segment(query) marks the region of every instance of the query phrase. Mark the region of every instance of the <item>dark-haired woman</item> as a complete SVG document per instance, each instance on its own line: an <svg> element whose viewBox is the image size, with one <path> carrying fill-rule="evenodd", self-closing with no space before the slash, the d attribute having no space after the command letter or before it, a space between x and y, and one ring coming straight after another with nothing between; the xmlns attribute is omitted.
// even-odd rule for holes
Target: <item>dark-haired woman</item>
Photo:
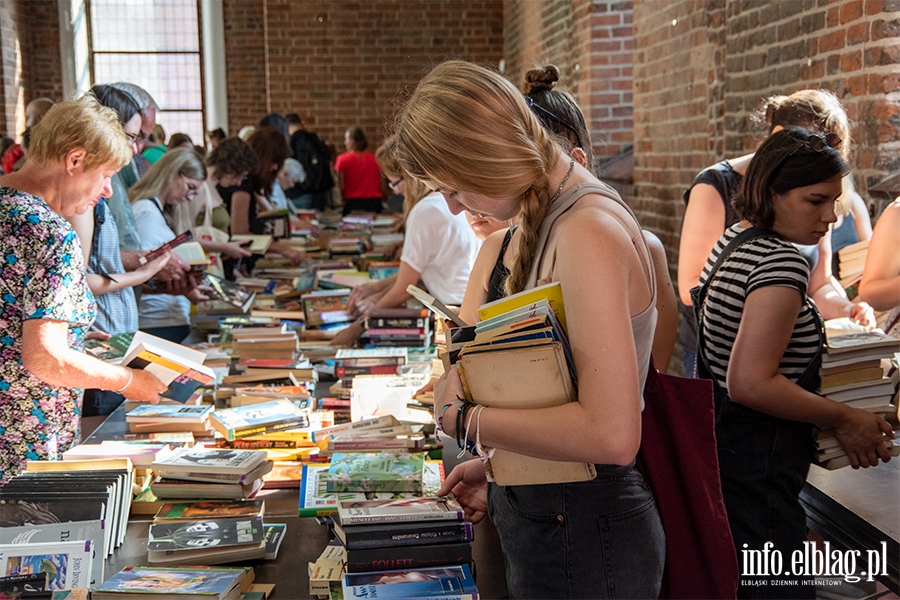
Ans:
<svg viewBox="0 0 900 600"><path fill-rule="evenodd" d="M872 466L890 457L883 445L883 435L891 436L891 426L878 416L817 395L819 366L822 349L821 319L808 298L809 266L794 244L815 245L836 221L835 202L842 192L841 179L849 170L836 149L840 139L834 134L823 136L797 128L774 132L755 153L734 204L741 220L726 231L711 253L700 279L700 294L692 298L698 309L699 337L698 372L714 380L716 391L716 434L724 498L738 558L744 550L759 551L770 541L787 561L806 539L806 518L798 499L813 453L812 424L832 430L855 468ZM742 577L738 597L815 597L812 585L779 586L769 577Z"/></svg>
<svg viewBox="0 0 900 600"><path fill-rule="evenodd" d="M361 127L351 127L346 131L344 140L346 152L338 156L335 165L335 170L338 174L340 188L344 202L342 211L344 215L354 212L371 212L380 213L382 208L381 172L374 154L365 150L369 144Z"/></svg>

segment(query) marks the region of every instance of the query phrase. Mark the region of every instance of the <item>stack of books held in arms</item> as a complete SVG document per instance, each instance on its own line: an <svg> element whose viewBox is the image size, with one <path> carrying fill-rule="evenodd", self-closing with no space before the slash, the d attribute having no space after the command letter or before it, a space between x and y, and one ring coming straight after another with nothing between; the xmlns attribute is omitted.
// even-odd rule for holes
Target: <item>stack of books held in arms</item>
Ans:
<svg viewBox="0 0 900 600"><path fill-rule="evenodd" d="M820 368L820 394L832 400L875 413L890 420L895 419L897 412L897 389L900 376L896 367L896 354L900 349L900 340L877 331L867 332L855 332L829 336ZM850 465L849 459L834 435L834 431L816 429L814 433L816 441L816 463L827 469L835 469ZM900 447L885 436L884 443L894 456L900 455Z"/></svg>
<svg viewBox="0 0 900 600"><path fill-rule="evenodd" d="M173 455L152 463L151 468L159 475L150 486L153 494L159 498L192 498L242 499L253 497L262 486L262 477L272 470L272 463L267 461L265 452L258 450L208 449L197 447L181 450Z"/></svg>
<svg viewBox="0 0 900 600"><path fill-rule="evenodd" d="M449 363L456 355L467 400L479 406L518 409L539 409L577 401L577 380L566 331L566 320L560 283L551 283L482 306L479 310L480 321L465 338L472 340L462 344L458 352L447 352ZM496 448L484 465L489 479L501 485L519 485L585 481L597 477L593 464L539 459ZM457 339L456 330L451 330L450 340Z"/></svg>

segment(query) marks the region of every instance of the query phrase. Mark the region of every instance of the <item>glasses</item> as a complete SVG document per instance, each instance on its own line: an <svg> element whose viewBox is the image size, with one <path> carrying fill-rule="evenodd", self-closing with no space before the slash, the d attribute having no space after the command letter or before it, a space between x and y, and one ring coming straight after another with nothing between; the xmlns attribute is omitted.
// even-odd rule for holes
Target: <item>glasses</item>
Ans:
<svg viewBox="0 0 900 600"><path fill-rule="evenodd" d="M136 134L125 132L125 135L129 141L130 144L135 144L141 140L143 139L141 134Z"/></svg>
<svg viewBox="0 0 900 600"><path fill-rule="evenodd" d="M194 184L182 173L178 174L184 179L189 193L196 193L200 187L198 185Z"/></svg>
<svg viewBox="0 0 900 600"><path fill-rule="evenodd" d="M842 144L842 140L835 132L831 132L824 135L818 134L811 134L806 142L814 151L821 152L826 146L836 150L840 149Z"/></svg>
<svg viewBox="0 0 900 600"><path fill-rule="evenodd" d="M539 105L530 97L526 95L524 98L526 103L533 113L546 123L545 119L549 119L566 129L574 135L577 143L575 147L584 148L578 130L573 126L552 112Z"/></svg>
<svg viewBox="0 0 900 600"><path fill-rule="evenodd" d="M405 178L401 177L393 181L389 181L389 187L394 190L396 191L399 185L404 179Z"/></svg>

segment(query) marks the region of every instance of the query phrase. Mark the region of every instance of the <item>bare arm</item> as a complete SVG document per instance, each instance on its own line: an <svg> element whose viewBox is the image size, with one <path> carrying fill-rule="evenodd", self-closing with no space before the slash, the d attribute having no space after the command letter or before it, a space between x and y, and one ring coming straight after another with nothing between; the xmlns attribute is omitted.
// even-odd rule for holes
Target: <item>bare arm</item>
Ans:
<svg viewBox="0 0 900 600"><path fill-rule="evenodd" d="M857 234L860 241L872 239L873 231L870 215L866 204L859 194L854 191L851 196L851 211L854 216L854 221Z"/></svg>
<svg viewBox="0 0 900 600"><path fill-rule="evenodd" d="M94 225L93 208L82 214L76 214L66 217L78 236L81 243L84 257L84 265L88 264L91 251L91 246L93 235Z"/></svg>
<svg viewBox="0 0 900 600"><path fill-rule="evenodd" d="M715 188L708 184L696 184L691 190L684 217L679 248L677 281L679 297L685 305L691 306L690 289L697 286L704 266L714 246L724 232L726 213L723 199Z"/></svg>
<svg viewBox="0 0 900 600"><path fill-rule="evenodd" d="M817 308L825 319L848 317L860 324L870 328L876 326L874 314L869 305L864 302L851 302L843 289L832 274L832 259L831 230L819 242L817 246L818 258L815 268L811 271L809 284L810 296Z"/></svg>
<svg viewBox="0 0 900 600"><path fill-rule="evenodd" d="M51 385L118 391L129 399L159 402L159 392L164 392L167 386L149 372L111 365L69 348L67 335L69 324L62 321L31 319L23 322L22 341L22 363L34 376Z"/></svg>
<svg viewBox="0 0 900 600"><path fill-rule="evenodd" d="M661 373L666 373L674 348L678 333L678 304L675 292L669 273L665 248L659 238L649 231L643 231L644 237L649 247L657 284L657 298L656 305L658 313L658 318L654 335L652 353L656 367Z"/></svg>
<svg viewBox="0 0 900 600"><path fill-rule="evenodd" d="M769 286L753 290L747 297L727 371L727 389L732 400L758 411L779 418L812 423L828 428L834 428L839 440L850 458L853 468L877 465L879 455L885 461L889 459L889 454L883 446L882 434L892 436L891 426L878 416L860 409L855 409L805 390L778 372L779 364L789 344L802 300L799 292L792 287Z"/></svg>
<svg viewBox="0 0 900 600"><path fill-rule="evenodd" d="M900 197L886 208L877 222L870 242L863 275L860 286L860 298L872 305L876 310L890 310L900 305L900 245Z"/></svg>
<svg viewBox="0 0 900 600"><path fill-rule="evenodd" d="M276 242L270 245L269 250L289 259L293 266L297 266L307 261L307 255L303 251L293 248L286 244Z"/></svg>
<svg viewBox="0 0 900 600"><path fill-rule="evenodd" d="M632 234L607 214L586 212L565 223L565 231L560 234L555 271L563 290L571 347L578 374L578 401L555 407L525 410L491 408L481 411L480 433L483 444L546 459L625 465L632 461L638 450L641 434L641 384L630 317L645 309L650 300L649 284L631 241ZM455 365L435 386L435 411L463 392L458 369ZM449 435L455 432L454 426L444 421Z"/></svg>
<svg viewBox="0 0 900 600"><path fill-rule="evenodd" d="M393 286L397 278L397 272L384 279L373 281L353 288L348 298L347 306L347 310L355 314L367 311L361 308L364 304L363 301L374 296L380 297L389 289Z"/></svg>
<svg viewBox="0 0 900 600"><path fill-rule="evenodd" d="M94 273L86 273L86 279L91 290L96 296L143 284L159 272L170 260L172 253L167 251L166 253L136 270L123 273L109 274L115 281Z"/></svg>
<svg viewBox="0 0 900 600"><path fill-rule="evenodd" d="M231 211L231 235L242 235L250 233L249 213L251 198L250 194L244 191L237 191L232 194Z"/></svg>

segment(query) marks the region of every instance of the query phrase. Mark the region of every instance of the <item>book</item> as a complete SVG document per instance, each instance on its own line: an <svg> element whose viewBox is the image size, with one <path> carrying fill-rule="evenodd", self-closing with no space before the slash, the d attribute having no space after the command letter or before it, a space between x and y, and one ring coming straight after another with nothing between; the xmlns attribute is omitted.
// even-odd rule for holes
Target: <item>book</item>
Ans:
<svg viewBox="0 0 900 600"><path fill-rule="evenodd" d="M92 564L90 576L88 583L92 585L103 581L104 564L106 556L105 545L104 524L102 520L96 519L87 521L35 524L30 524L17 527L5 527L0 530L0 540L5 544L17 545L35 543L54 543L72 541L90 541L92 552Z"/></svg>
<svg viewBox="0 0 900 600"><path fill-rule="evenodd" d="M478 592L469 565L460 565L381 571L366 573L345 573L342 582L344 598L377 598L382 599L405 598L415 598L419 600L435 600L445 598L457 600L478 600Z"/></svg>
<svg viewBox="0 0 900 600"><path fill-rule="evenodd" d="M186 263L190 266L192 271L201 272L205 270L211 263L210 259L206 254L200 242L194 241L190 241L181 244L173 248L173 253L180 257Z"/></svg>
<svg viewBox="0 0 900 600"><path fill-rule="evenodd" d="M484 321L519 308L525 307L541 300L547 300L565 332L567 332L567 324L560 282L552 282L545 285L532 288L516 294L499 299L481 306L478 310L479 319Z"/></svg>
<svg viewBox="0 0 900 600"><path fill-rule="evenodd" d="M176 423L205 423L213 409L213 405L184 406L172 404L144 404L126 413L126 422L133 423L163 422Z"/></svg>
<svg viewBox="0 0 900 600"><path fill-rule="evenodd" d="M211 600L236 600L238 587L245 576L245 570L241 568L222 568L188 567L166 568L141 566L137 567L129 566L104 582L94 587L91 596L92 600L124 600L128 598L134 598L136 594L185 600L196 597Z"/></svg>
<svg viewBox="0 0 900 600"><path fill-rule="evenodd" d="M139 264L144 265L161 256L166 252L173 249L186 242L192 239L192 235L191 231L186 231L169 241L139 257Z"/></svg>
<svg viewBox="0 0 900 600"><path fill-rule="evenodd" d="M468 353L463 348L459 357L460 372L466 397L470 401L484 406L529 409L560 405L577 400L565 354L561 342L550 342L524 347L504 348ZM500 485L542 484L591 480L597 475L594 465L586 463L540 459L496 448L485 467L490 479Z"/></svg>
<svg viewBox="0 0 900 600"><path fill-rule="evenodd" d="M469 542L410 546L397 546L382 548L348 549L346 553L345 569L347 573L353 573L379 571L394 569L412 569L468 563L472 561L472 547Z"/></svg>
<svg viewBox="0 0 900 600"><path fill-rule="evenodd" d="M194 448L188 448L151 464L154 470L169 476L185 473L196 473L242 475L248 473L266 460L265 452L254 450L241 450Z"/></svg>
<svg viewBox="0 0 900 600"><path fill-rule="evenodd" d="M857 369L821 376L820 386L820 390L835 388L850 384L881 379L884 375L884 369L880 364L877 366Z"/></svg>
<svg viewBox="0 0 900 600"><path fill-rule="evenodd" d="M407 288L407 292L430 310L456 327L468 327L467 323L461 319L458 312L448 307L440 301L429 294L424 290L414 285L410 284Z"/></svg>
<svg viewBox="0 0 900 600"><path fill-rule="evenodd" d="M43 572L48 574L48 590L59 590L90 586L93 556L92 542L88 540L16 544L0 544L0 573L10 576Z"/></svg>
<svg viewBox="0 0 900 600"><path fill-rule="evenodd" d="M348 550L385 548L397 546L417 546L448 543L466 543L474 540L474 527L472 523L464 520L447 520L439 520L346 525L336 521L334 525L334 534Z"/></svg>
<svg viewBox="0 0 900 600"><path fill-rule="evenodd" d="M134 332L127 332L114 335L106 340L92 339L86 340L84 344L85 352L101 360L117 364L127 353L135 334Z"/></svg>
<svg viewBox="0 0 900 600"><path fill-rule="evenodd" d="M150 486L150 490L157 498L166 499L183 499L187 500L206 499L223 499L240 500L253 498L262 486L262 480L258 479L245 483L213 483L161 478L157 477Z"/></svg>
<svg viewBox="0 0 900 600"><path fill-rule="evenodd" d="M221 278L211 273L207 273L206 278L206 284L212 291L216 299L232 305L240 309L241 313L246 313L253 304L256 297L256 292L249 292L238 283Z"/></svg>
<svg viewBox="0 0 900 600"><path fill-rule="evenodd" d="M261 255L265 254L273 242L273 236L269 235L240 234L236 235L231 235L231 242L243 242L247 243L246 247L252 254Z"/></svg>
<svg viewBox="0 0 900 600"><path fill-rule="evenodd" d="M285 537L287 528L286 524L272 524L266 523L264 527L265 558L268 560L276 560L281 544Z"/></svg>
<svg viewBox="0 0 900 600"><path fill-rule="evenodd" d="M153 519L154 524L225 518L245 518L264 517L265 503L261 501L232 501L210 502L180 503L167 503L160 508Z"/></svg>
<svg viewBox="0 0 900 600"><path fill-rule="evenodd" d="M259 544L264 538L262 517L233 517L159 524L152 524L149 529L148 552L191 550L201 548L222 547L247 544Z"/></svg>
<svg viewBox="0 0 900 600"><path fill-rule="evenodd" d="M300 488L302 479L302 471L303 463L300 461L273 461L272 471L263 477L263 488L271 489Z"/></svg>
<svg viewBox="0 0 900 600"><path fill-rule="evenodd" d="M850 358L861 359L875 357L889 357L894 353L900 351L900 340L878 331L865 331L846 334L828 338L826 350L822 357L823 365L827 366L831 362L845 361Z"/></svg>
<svg viewBox="0 0 900 600"><path fill-rule="evenodd" d="M399 426L400 422L392 415L385 415L383 416L330 426L312 431L310 435L312 441L317 442L325 441L348 434L391 427Z"/></svg>
<svg viewBox="0 0 900 600"><path fill-rule="evenodd" d="M154 461L170 456L173 452L170 446L165 443L130 443L105 440L99 444L80 444L64 452L63 461L82 460L89 460L101 458L115 458L128 457L136 467L147 467Z"/></svg>
<svg viewBox="0 0 900 600"><path fill-rule="evenodd" d="M246 437L274 431L306 427L309 423L308 410L297 407L294 403L287 400L277 400L275 401L215 411L210 416L210 424L229 441L242 437Z"/></svg>
<svg viewBox="0 0 900 600"><path fill-rule="evenodd" d="M337 452L332 455L327 480L327 489L331 492L346 491L417 492L421 491L424 466L424 455L420 453L409 453Z"/></svg>
<svg viewBox="0 0 900 600"><path fill-rule="evenodd" d="M210 368L203 365L206 354L154 336L138 331L133 338L127 354L120 363L125 366L150 372L169 387L162 393L161 397L183 402L191 398L197 389L210 383L215 379L215 374Z"/></svg>
<svg viewBox="0 0 900 600"><path fill-rule="evenodd" d="M38 592L47 590L48 594L53 594L47 588L49 581L49 574L42 571L35 573L5 576L0 576L0 598L4 598L14 599L22 597L34 597L31 595L25 595L24 592Z"/></svg>
<svg viewBox="0 0 900 600"><path fill-rule="evenodd" d="M309 594L328 597L332 586L343 596L341 590L341 580L344 574L345 550L339 541L331 540L314 563L308 563L309 589Z"/></svg>
<svg viewBox="0 0 900 600"><path fill-rule="evenodd" d="M463 519L463 509L453 497L441 497L423 496L425 497L390 499L364 500L347 500L338 502L338 516L342 526L364 524L439 520L458 521Z"/></svg>
<svg viewBox="0 0 900 600"><path fill-rule="evenodd" d="M353 321L355 317L346 309L350 290L316 290L301 296L307 327L319 326L325 324L347 322Z"/></svg>

